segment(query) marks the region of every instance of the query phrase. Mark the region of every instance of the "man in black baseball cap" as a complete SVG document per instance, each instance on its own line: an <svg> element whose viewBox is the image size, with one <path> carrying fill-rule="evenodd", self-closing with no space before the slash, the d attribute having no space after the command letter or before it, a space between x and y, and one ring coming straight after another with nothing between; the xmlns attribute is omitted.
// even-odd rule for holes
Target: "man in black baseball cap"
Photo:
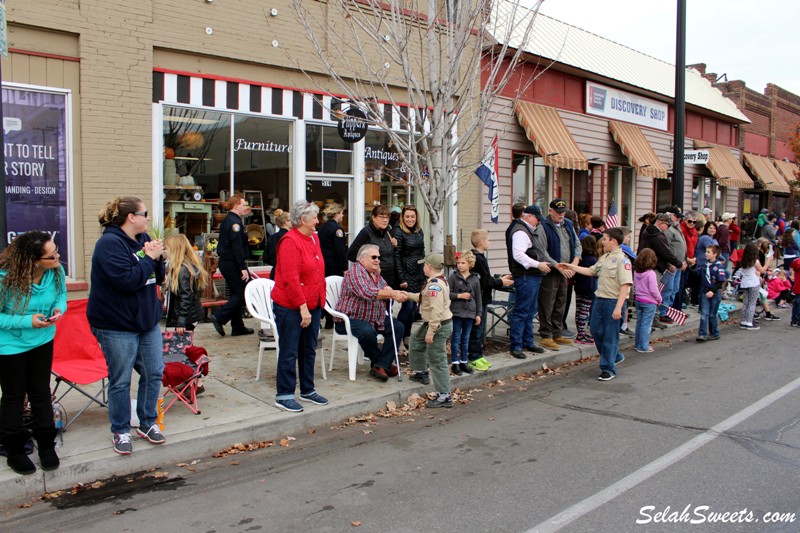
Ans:
<svg viewBox="0 0 800 533"><path fill-rule="evenodd" d="M567 209L567 204L563 199L557 198L550 202L549 207L558 213L564 213Z"/></svg>

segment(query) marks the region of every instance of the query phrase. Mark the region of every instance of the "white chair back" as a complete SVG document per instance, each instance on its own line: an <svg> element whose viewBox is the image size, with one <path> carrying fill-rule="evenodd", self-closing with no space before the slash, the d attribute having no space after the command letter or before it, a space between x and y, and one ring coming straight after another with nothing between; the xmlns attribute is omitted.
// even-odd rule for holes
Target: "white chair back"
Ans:
<svg viewBox="0 0 800 533"><path fill-rule="evenodd" d="M278 342L279 338L272 305L271 292L275 284L273 280L265 278L252 279L246 286L245 291L245 302L248 310L252 316L261 322L261 328L272 333L275 341L259 341L259 353L258 364L256 374L256 380L260 379L260 373L263 354L263 350L267 348L274 348L276 351L276 359L278 355Z"/></svg>
<svg viewBox="0 0 800 533"><path fill-rule="evenodd" d="M348 374L351 381L356 381L356 366L363 357L357 339L352 335L351 331L349 318L344 314L335 310L341 295L343 281L343 277L339 276L328 276L326 279L326 300L325 309L331 316L342 319L345 327L346 333L342 334L337 333L335 329L331 331L331 350L328 370L333 370L333 362L336 345L338 341L343 341L347 343L348 355Z"/></svg>

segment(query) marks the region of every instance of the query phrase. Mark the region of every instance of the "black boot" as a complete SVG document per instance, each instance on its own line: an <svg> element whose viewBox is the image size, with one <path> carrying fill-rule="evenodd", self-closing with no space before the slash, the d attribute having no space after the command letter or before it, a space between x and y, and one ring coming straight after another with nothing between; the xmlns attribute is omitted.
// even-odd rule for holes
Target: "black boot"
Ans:
<svg viewBox="0 0 800 533"><path fill-rule="evenodd" d="M55 439L58 431L54 428L42 429L34 430L34 437L37 442L38 452L42 469L46 471L57 469L60 465L60 461L55 449Z"/></svg>
<svg viewBox="0 0 800 533"><path fill-rule="evenodd" d="M25 452L24 446L28 439L27 431L14 434L3 436L3 443L8 453L7 463L9 467L17 473L23 475L28 475L36 472L36 467Z"/></svg>

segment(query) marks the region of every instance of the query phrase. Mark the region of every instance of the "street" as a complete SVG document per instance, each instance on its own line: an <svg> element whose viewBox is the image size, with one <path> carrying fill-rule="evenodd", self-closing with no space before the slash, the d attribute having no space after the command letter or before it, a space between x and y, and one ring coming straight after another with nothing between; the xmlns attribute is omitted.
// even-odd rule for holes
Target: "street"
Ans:
<svg viewBox="0 0 800 533"><path fill-rule="evenodd" d="M475 532L510 531L625 532L629 531L800 532L800 424L800 355L797 348L800 331L789 327L786 315L783 321L763 324L758 333L723 326L721 341L697 345L692 334L656 344L656 353L644 355L627 349L616 380L600 383L596 362L567 367L557 374L492 384L470 393L473 399L452 409L429 410L336 428L321 427L265 449L222 458L186 457L186 465L163 468L165 483L136 491L124 482L95 498L86 490L79 501L66 496L12 510L0 519L2 531L130 531L148 529L167 531L324 531L395 532L446 531Z"/></svg>

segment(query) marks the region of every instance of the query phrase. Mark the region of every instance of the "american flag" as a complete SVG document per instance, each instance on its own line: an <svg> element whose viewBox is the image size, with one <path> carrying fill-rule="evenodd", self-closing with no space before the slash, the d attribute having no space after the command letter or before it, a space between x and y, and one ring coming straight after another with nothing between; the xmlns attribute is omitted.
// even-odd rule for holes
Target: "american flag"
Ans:
<svg viewBox="0 0 800 533"><path fill-rule="evenodd" d="M687 317L686 313L678 310L671 307L666 307L666 315L673 319L674 323L680 325L684 325Z"/></svg>
<svg viewBox="0 0 800 533"><path fill-rule="evenodd" d="M619 225L617 208L615 202L612 202L609 208L605 223L606 228L618 227Z"/></svg>

